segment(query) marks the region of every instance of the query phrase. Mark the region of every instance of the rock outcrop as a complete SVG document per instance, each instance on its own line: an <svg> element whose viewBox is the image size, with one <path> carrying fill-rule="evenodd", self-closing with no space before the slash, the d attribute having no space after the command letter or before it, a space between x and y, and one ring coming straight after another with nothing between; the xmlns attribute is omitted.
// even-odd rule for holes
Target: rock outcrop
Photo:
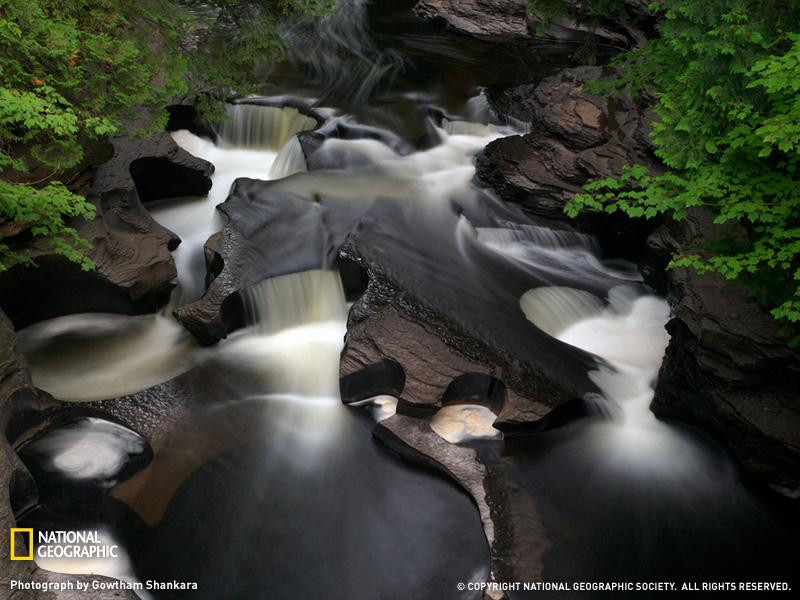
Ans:
<svg viewBox="0 0 800 600"><path fill-rule="evenodd" d="M29 237L24 232L12 240L17 251L35 261L36 267L16 266L0 274L0 306L18 328L44 319L77 312L111 312L133 314L151 312L167 301L176 273L171 251L181 242L173 233L156 223L144 208L141 202L182 195L203 195L210 189L213 166L186 153L165 133L147 141L121 137L113 140L114 156L96 169L91 178L85 174L83 188L77 188L96 206L97 216L94 220L73 219L69 224L94 246L87 253L97 266L94 270L82 271L80 267L53 253L46 239Z"/></svg>
<svg viewBox="0 0 800 600"><path fill-rule="evenodd" d="M499 394L501 409L495 426L507 432L546 426L545 417L555 409L597 390L586 376L595 359L544 334L526 319L519 306L519 297L536 284L536 277L466 237L459 251L442 241L434 223L418 215L417 207L395 202L377 200L342 247L341 255L366 270L370 279L366 292L351 309L340 367L342 400L348 403L387 393L400 397L398 412L413 415L430 414L457 395L474 396L490 404ZM443 231L457 231L458 217L449 212L436 217L445 220ZM464 273L464 264L472 265L472 270Z"/></svg>
<svg viewBox="0 0 800 600"><path fill-rule="evenodd" d="M442 22L447 28L456 32L498 41L507 41L528 35L526 0L496 0L489 2L478 0L420 0L411 8L418 19Z"/></svg>
<svg viewBox="0 0 800 600"><path fill-rule="evenodd" d="M673 307L673 317L667 325L671 338L660 373L652 408L661 417L687 420L714 431L725 440L746 471L784 493L794 496L800 495L800 404L797 391L800 387L800 353L789 347L787 338L781 335L776 321L739 285L714 274L699 275L690 269L679 269L666 272L666 291ZM708 212L693 211L685 221L665 224L651 236L650 246L663 260L670 254L700 248L718 233Z"/></svg>
<svg viewBox="0 0 800 600"><path fill-rule="evenodd" d="M654 173L662 169L653 155L647 138L652 117L646 105L624 96L608 99L586 93L583 88L586 82L606 75L602 67L578 67L565 70L536 84L529 84L507 89L488 89L487 94L490 105L499 113L532 124L532 133L502 138L490 143L476 159L478 183L492 188L505 200L520 204L528 214L555 219L564 219L563 206L588 182L617 174L628 164L647 164ZM609 254L636 259L653 227L651 222L632 220L624 216L587 212L576 221L577 226L597 236Z"/></svg>
<svg viewBox="0 0 800 600"><path fill-rule="evenodd" d="M537 44L547 43L572 44L576 49L589 42L595 50L621 49L639 46L645 39L645 31L653 31L655 20L644 4L635 0L625 3L624 11L592 24L578 23L567 16L540 15L531 10L527 0L375 0L370 3L370 14L379 21L402 22L416 21L440 31L445 31L492 43Z"/></svg>
<svg viewBox="0 0 800 600"><path fill-rule="evenodd" d="M709 215L695 211L685 222L649 222L587 211L577 219L577 226L598 236L606 253L638 261L649 284L669 297L674 316L667 326L671 336L652 407L659 416L693 422L719 435L726 442L748 473L794 496L800 489L800 406L796 403L800 362L770 315L738 285L713 274L700 275L688 270L666 271L670 255L699 250L718 233ZM532 133L504 138L489 144L477 160L477 181L487 184L508 201L520 204L527 213L563 220L563 205L589 181L619 173L626 163L647 164L654 173L662 171L647 142L651 118L646 103L636 103L625 97L607 100L583 92L584 83L607 73L597 66L568 69L539 83L486 91L489 102L497 112L532 124Z"/></svg>
<svg viewBox="0 0 800 600"><path fill-rule="evenodd" d="M324 198L314 202L284 191L276 190L274 184L264 181L241 179L236 182L228 199L217 208L228 219L221 232L212 236L206 244L207 290L199 300L183 306L176 311L177 318L202 343L208 345L215 343L232 331L244 325L244 313L240 291L269 277L306 270L333 267L337 264L337 253L346 233L358 216L347 202Z"/></svg>
<svg viewBox="0 0 800 600"><path fill-rule="evenodd" d="M435 433L425 419L396 414L378 423L374 432L375 437L404 459L441 472L451 478L471 496L477 507L490 551L491 566L487 580L501 582L542 580L543 557L550 545L546 530L540 519L539 511L535 500L519 488L510 477L496 469L495 465L483 463L474 449L447 442ZM493 590L486 593L487 598L505 598L503 591Z"/></svg>

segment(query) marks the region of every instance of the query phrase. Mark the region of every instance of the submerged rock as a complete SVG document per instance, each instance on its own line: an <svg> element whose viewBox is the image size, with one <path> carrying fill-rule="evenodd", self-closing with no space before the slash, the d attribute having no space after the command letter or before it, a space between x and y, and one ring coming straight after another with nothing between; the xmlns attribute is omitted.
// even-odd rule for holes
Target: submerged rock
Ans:
<svg viewBox="0 0 800 600"><path fill-rule="evenodd" d="M491 89L487 91L488 101L497 112L532 124L532 133L502 138L490 143L476 159L477 183L493 188L504 200L520 204L528 214L555 219L564 219L563 206L589 182L619 174L624 166L631 164L645 164L655 173L662 169L654 156L647 138L652 117L646 104L635 102L626 96L607 99L583 91L584 83L605 76L602 67L578 67L565 70L536 84L529 84L507 89ZM625 216L585 211L576 222L578 226L596 235L609 254L636 259L654 225L643 220L633 220Z"/></svg>
<svg viewBox="0 0 800 600"><path fill-rule="evenodd" d="M399 413L431 414L454 396L477 396L484 402L502 406L495 427L507 432L522 428L540 428L551 411L597 390L586 374L595 363L593 357L548 336L526 319L519 305L519 296L536 284L535 276L483 247L480 243L465 237L459 252L441 239L436 219L419 219L414 206L379 200L372 206L343 246L341 255L369 272L368 289L351 309L340 367L342 401L352 403L385 393L400 396ZM449 211L436 216L450 222L442 230L458 233L456 216Z"/></svg>
<svg viewBox="0 0 800 600"><path fill-rule="evenodd" d="M168 134L164 133L152 139L115 138L113 158L98 167L86 189L80 189L97 208L97 216L94 220L73 219L66 223L94 245L88 252L97 269L87 271L55 254L45 238L18 238L15 250L36 261L36 267L15 266L0 274L0 305L18 328L48 318L79 312L108 312L136 314L154 311L168 299L176 272L171 252L181 242L173 233L156 223L142 205L143 201L182 195L204 195L211 186L212 165L187 153L176 145Z"/></svg>
<svg viewBox="0 0 800 600"><path fill-rule="evenodd" d="M712 430L722 437L747 471L782 492L794 496L800 495L800 408L797 391L800 387L800 356L780 333L778 322L739 285L714 274L699 275L689 268L666 271L666 291L673 306L673 317L667 325L671 338L659 376L652 408L658 416L690 421ZM719 233L708 212L693 211L685 221L665 224L650 238L651 249L662 256L662 265L668 256L700 248Z"/></svg>

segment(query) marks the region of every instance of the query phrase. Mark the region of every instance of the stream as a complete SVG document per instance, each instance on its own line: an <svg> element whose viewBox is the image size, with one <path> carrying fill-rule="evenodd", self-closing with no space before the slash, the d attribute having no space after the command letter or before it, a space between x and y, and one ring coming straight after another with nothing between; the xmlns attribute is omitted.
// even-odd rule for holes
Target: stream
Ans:
<svg viewBox="0 0 800 600"><path fill-rule="evenodd" d="M604 259L594 238L545 223L516 224L503 219L503 204L475 188L473 156L494 139L524 132L527 125L494 117L480 89L489 84L540 79L570 61L551 48L536 56L518 53L487 59L483 49L444 34L376 32L366 27L363 2L349 0L315 32L301 27L289 31L290 50L263 87L272 104L228 104L229 119L217 128L215 141L185 130L171 132L178 146L216 166L208 198L177 198L146 204L155 219L182 238L175 255L179 281L169 305L156 315L79 314L30 325L17 334L37 387L73 404L119 398L180 406L174 426L151 425L158 443L101 414L79 417L40 433L19 451L40 487L40 504L21 518L20 527L101 531L103 540L125 550L117 560L41 560L40 567L61 572L103 574L129 581L195 581L192 598L285 598L400 599L481 598L477 591L456 592L456 583L486 581L491 559L479 516L469 496L445 476L403 462L371 437L376 421L394 414L396 399L382 396L354 408L339 399L339 360L353 299L313 239L302 257L276 257L284 272L249 287L242 295L247 324L213 347L201 347L171 314L174 309L199 299L205 289L204 242L225 223L217 210L238 178L270 181L270 189L317 202L321 196L343 200L356 214L380 200L394 204L405 218L397 247L426 274L425 244L435 243L446 258L454 286L464 277L484 282L480 302L511 295L526 318L548 335L598 357L588 376L600 391L584 417L522 439L503 441L491 409L474 404L445 407L430 422L434 431L448 442L467 446L535 498L550 544L542 562L545 581L712 581L769 579L791 571L798 547L796 517L773 499L749 488L725 450L714 439L690 427L658 421L648 408L667 340L668 304L645 286L634 264ZM296 134L316 128L317 122L278 96L313 104L327 122L363 132L361 136L325 138L310 170ZM519 293L501 274L508 271L519 281L545 281ZM139 591L142 598L189 597L179 592Z"/></svg>

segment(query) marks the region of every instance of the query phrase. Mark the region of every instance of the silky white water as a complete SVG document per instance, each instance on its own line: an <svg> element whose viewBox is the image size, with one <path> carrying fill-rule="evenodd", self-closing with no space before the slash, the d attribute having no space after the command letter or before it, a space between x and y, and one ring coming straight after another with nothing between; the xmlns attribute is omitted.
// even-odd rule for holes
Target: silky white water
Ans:
<svg viewBox="0 0 800 600"><path fill-rule="evenodd" d="M297 109L243 104L227 105L228 120L219 125L217 144L183 129L171 133L172 137L179 146L188 152L213 164L212 186L207 198L187 199L166 202L152 210L154 218L181 238L182 242L174 253L182 303L197 299L203 293L205 265L203 247L209 236L222 228L223 220L215 207L226 199L235 180L239 178L266 180L277 179L305 170L305 162L295 134L316 126L316 121L300 113Z"/></svg>
<svg viewBox="0 0 800 600"><path fill-rule="evenodd" d="M35 385L61 400L77 402L102 400L126 395L173 378L193 366L198 345L185 329L170 316L163 314L145 315L133 317L113 314L77 314L55 318L32 325L18 332L19 345L28 362Z"/></svg>
<svg viewBox="0 0 800 600"><path fill-rule="evenodd" d="M313 270L269 278L247 289L243 295L249 328L234 336L220 348L222 359L250 369L262 378L265 391L269 393L288 394L311 398L326 399L338 404L339 386L338 360L344 341L347 311L344 293L338 272L327 270Z"/></svg>
<svg viewBox="0 0 800 600"><path fill-rule="evenodd" d="M203 247L210 235L222 228L222 219L215 207L226 199L234 181L241 177L266 180L282 177L305 168L296 138L294 134L317 123L293 109L244 105L230 106L231 124L221 131L228 141L221 147L184 129L171 133L176 143L190 153L213 163L212 187L207 198L182 198L160 202L150 208L154 218L181 238L182 242L174 253L179 283L172 302L161 314L132 317L117 315L70 315L37 323L19 332L20 344L29 361L34 381L38 387L65 401L93 401L117 397L138 391L172 378L194 366L203 358L194 339L171 315L175 303L184 303L199 298L205 288L205 263ZM253 145L256 149L235 147L236 142ZM266 139L262 145L253 141L256 137ZM52 342L62 339L64 350ZM245 126L254 126L254 131L248 133Z"/></svg>
<svg viewBox="0 0 800 600"><path fill-rule="evenodd" d="M594 406L607 418L596 422L582 433L584 448L591 448L598 463L610 468L686 481L696 476L694 471L707 468L700 465L706 458L689 438L656 418L650 409L656 379L669 338L665 326L670 314L668 304L662 299L623 285L610 290L606 304L583 291L566 288L538 288L525 293L520 301L520 306L528 319L543 330L564 342L596 355L602 360L589 376L601 391L602 400Z"/></svg>
<svg viewBox="0 0 800 600"><path fill-rule="evenodd" d="M108 480L117 475L132 455L144 452L146 445L144 439L119 425L100 419L90 418L66 425L44 434L26 446L26 451L49 457L49 468L70 479L78 480L99 479Z"/></svg>

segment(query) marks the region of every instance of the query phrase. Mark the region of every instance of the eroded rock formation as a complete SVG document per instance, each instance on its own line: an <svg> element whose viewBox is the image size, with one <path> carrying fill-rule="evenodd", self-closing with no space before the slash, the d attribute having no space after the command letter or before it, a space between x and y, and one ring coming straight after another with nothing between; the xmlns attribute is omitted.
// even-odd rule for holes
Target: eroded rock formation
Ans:
<svg viewBox="0 0 800 600"><path fill-rule="evenodd" d="M671 338L660 373L652 408L658 416L688 420L710 429L723 437L746 470L783 492L792 495L800 494L800 404L797 399L800 386L800 354L788 345L788 339L780 333L778 323L739 285L714 274L699 275L690 269L679 269L666 272L666 291L673 307L673 317L667 325ZM700 248L719 234L710 214L695 210L685 221L667 223L651 236L650 246L664 257L675 253Z"/></svg>
<svg viewBox="0 0 800 600"><path fill-rule="evenodd" d="M505 200L520 204L528 214L564 220L563 205L589 182L620 173L623 167L630 164L646 164L656 173L662 169L653 155L647 138L652 118L646 103L636 102L627 97L604 98L586 93L583 88L587 82L604 76L603 67L578 67L565 70L536 84L529 84L507 89L491 89L487 91L488 101L498 112L532 124L531 133L499 139L489 144L476 159L478 183L491 187ZM654 224L619 215L613 216L588 211L577 220L577 225L598 237L608 252L615 255L636 258Z"/></svg>
<svg viewBox="0 0 800 600"><path fill-rule="evenodd" d="M156 223L142 205L143 201L182 195L203 195L210 189L213 166L184 152L166 133L147 140L120 138L113 140L114 156L91 173L84 174L84 189L78 188L96 207L98 216L94 220L73 219L69 224L94 245L87 253L96 265L96 270L82 271L80 267L53 253L46 239L30 237L23 232L11 240L17 251L35 261L36 267L16 266L0 274L0 305L18 328L48 318L78 312L111 312L133 314L151 312L167 301L176 273L171 251L181 242L173 233Z"/></svg>
<svg viewBox="0 0 800 600"><path fill-rule="evenodd" d="M177 309L176 316L202 344L214 344L232 331L245 324L240 291L267 278L305 270L334 267L337 262L337 253L347 231L356 218L347 202L324 198L315 203L293 194L277 190L269 182L241 179L236 182L229 199L218 207L227 220L223 230L210 238L205 247L208 279L206 292L200 299Z"/></svg>
<svg viewBox="0 0 800 600"><path fill-rule="evenodd" d="M464 250L475 270L465 275L461 255L437 240L435 231L425 231L425 222L417 218L414 207L379 199L367 213L341 249L341 255L369 272L369 287L350 312L347 336L340 367L342 397L344 402L356 402L385 392L397 395L401 400L398 410L410 414L435 412L462 376L481 375L478 395L492 397L492 386L502 387L502 407L495 426L505 431L541 427L551 411L597 390L586 375L595 359L544 334L527 320L519 307L519 297L537 281L527 272L517 270L513 264L465 240ZM452 232L458 218L450 213L438 217L452 220ZM492 286L493 280L502 281L502 285Z"/></svg>
<svg viewBox="0 0 800 600"><path fill-rule="evenodd" d="M797 403L798 358L769 314L741 286L714 275L699 275L686 269L666 271L670 255L696 251L720 233L707 214L696 212L683 222L649 222L587 211L576 220L578 226L597 235L608 254L638 260L649 284L667 295L675 313L667 326L671 336L652 408L659 416L687 420L713 431L723 438L748 472L791 495L799 488L800 410ZM647 141L651 117L645 105L626 98L604 99L583 92L584 83L605 73L599 66L568 69L537 84L488 91L489 102L499 113L532 123L532 133L504 138L491 143L477 159L478 180L496 190L504 199L520 204L527 213L564 220L563 205L589 181L619 173L626 163L647 164L654 173L662 170Z"/></svg>

